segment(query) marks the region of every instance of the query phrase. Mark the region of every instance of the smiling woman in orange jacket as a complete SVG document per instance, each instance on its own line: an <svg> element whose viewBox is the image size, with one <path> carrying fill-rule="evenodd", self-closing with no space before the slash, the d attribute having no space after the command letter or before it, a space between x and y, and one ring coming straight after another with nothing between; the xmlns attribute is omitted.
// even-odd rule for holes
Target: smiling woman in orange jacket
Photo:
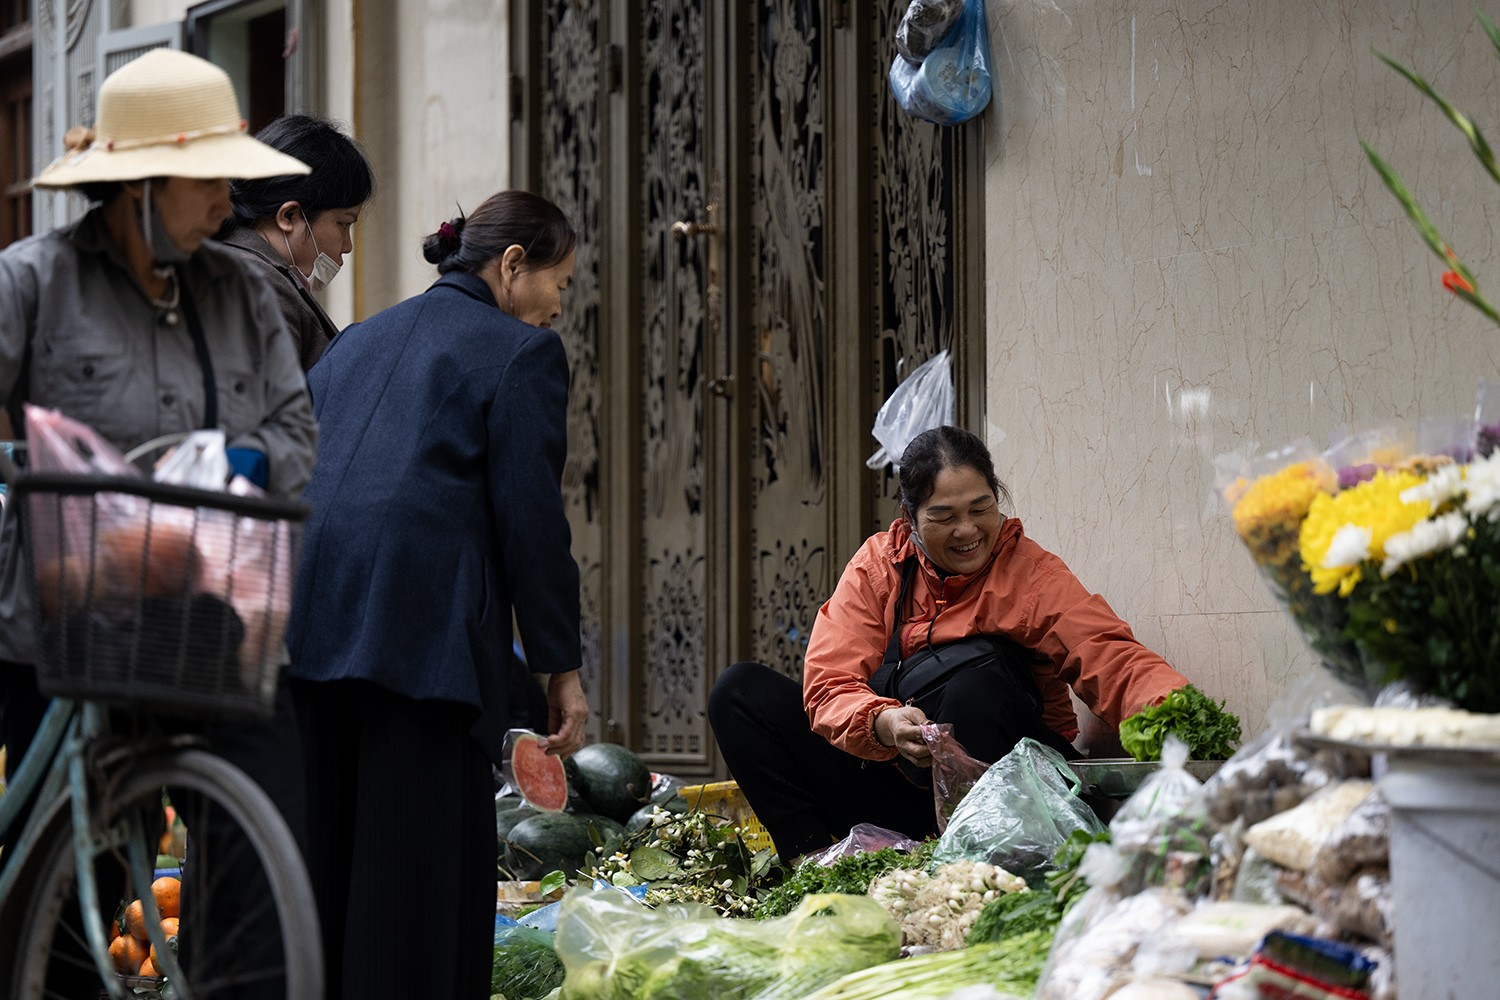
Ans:
<svg viewBox="0 0 1500 1000"><path fill-rule="evenodd" d="M871 822L917 836L935 832L935 813L923 770L932 763L919 726L928 721L952 723L956 740L980 760L994 761L1027 736L1070 756L1078 732L1069 689L1112 726L1189 681L1138 641L1102 597L1087 590L1060 559L1024 535L1021 523L1000 511L1005 492L981 439L957 427L926 431L910 443L900 465L901 518L866 542L847 565L834 593L820 610L811 633L800 697L794 681L758 663L739 662L726 671L710 696L709 715L726 762L784 858L824 847L857 822ZM876 692L870 682L882 664L977 634L996 637L1000 655L982 665L958 671L933 690L906 701Z"/></svg>

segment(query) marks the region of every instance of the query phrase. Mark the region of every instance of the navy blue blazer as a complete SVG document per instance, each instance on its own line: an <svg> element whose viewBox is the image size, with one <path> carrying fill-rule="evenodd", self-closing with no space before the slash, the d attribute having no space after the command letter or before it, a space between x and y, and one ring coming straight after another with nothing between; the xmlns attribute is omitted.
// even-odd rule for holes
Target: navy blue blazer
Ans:
<svg viewBox="0 0 1500 1000"><path fill-rule="evenodd" d="M425 291L343 331L307 375L320 428L317 464L303 498L310 506L289 633L292 676L313 681L359 678L414 699L441 699L483 708L489 733L475 731L495 760L507 717L513 610L530 670L547 674L580 667L579 580L560 488L566 452L567 360L558 334L520 322L501 311L486 283L470 274L448 274Z"/></svg>

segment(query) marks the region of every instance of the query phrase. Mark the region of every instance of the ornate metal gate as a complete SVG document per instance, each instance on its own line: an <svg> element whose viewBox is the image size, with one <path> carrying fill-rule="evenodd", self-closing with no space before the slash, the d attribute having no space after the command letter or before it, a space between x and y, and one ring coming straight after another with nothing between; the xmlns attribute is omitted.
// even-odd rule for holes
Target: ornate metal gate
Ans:
<svg viewBox="0 0 1500 1000"><path fill-rule="evenodd" d="M712 679L734 659L758 658L796 677L815 614L859 540L889 521L890 482L862 464L875 447L868 428L881 401L909 370L944 345L955 350L964 413L982 399L979 234L952 222L982 216L965 203L978 178L979 125L944 130L905 118L890 99L884 81L896 14L845 0L759 0L744 4L706 4L701 0L550 0L539 6L513 5L514 183L555 199L580 228L581 246L561 326L573 371L567 493L583 580L585 684L596 711L593 736L631 745L660 768L683 774L712 774L719 765L703 711Z"/></svg>

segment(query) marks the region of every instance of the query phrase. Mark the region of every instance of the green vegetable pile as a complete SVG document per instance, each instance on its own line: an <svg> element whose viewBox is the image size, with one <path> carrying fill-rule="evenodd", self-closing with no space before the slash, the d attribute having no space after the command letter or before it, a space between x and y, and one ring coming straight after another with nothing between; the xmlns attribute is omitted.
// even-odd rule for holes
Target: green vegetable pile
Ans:
<svg viewBox="0 0 1500 1000"><path fill-rule="evenodd" d="M1043 970L1053 937L1052 930L1035 930L993 943L982 943L956 951L936 952L890 962L847 975L831 985L809 996L806 1000L873 1000L898 997L908 1000L947 997L960 988L971 986L987 986L1021 997L1031 997Z"/></svg>
<svg viewBox="0 0 1500 1000"><path fill-rule="evenodd" d="M522 926L503 929L499 934L494 947L491 993L503 995L506 1000L540 1000L562 983L564 976L563 964L554 951L550 933Z"/></svg>
<svg viewBox="0 0 1500 1000"><path fill-rule="evenodd" d="M1138 761L1160 761L1162 746L1168 733L1174 734L1188 746L1190 758L1200 760L1224 760L1232 756L1242 737L1240 722L1236 716L1226 711L1223 702L1216 702L1191 685L1172 691L1160 704L1147 707L1122 721L1119 732L1122 747Z"/></svg>
<svg viewBox="0 0 1500 1000"><path fill-rule="evenodd" d="M806 862L787 873L784 881L761 896L753 915L758 918L769 918L781 916L794 910L804 896L822 893L866 894L873 879L896 869L920 869L928 866L937 840L928 840L911 853L890 847L840 858L827 866Z"/></svg>

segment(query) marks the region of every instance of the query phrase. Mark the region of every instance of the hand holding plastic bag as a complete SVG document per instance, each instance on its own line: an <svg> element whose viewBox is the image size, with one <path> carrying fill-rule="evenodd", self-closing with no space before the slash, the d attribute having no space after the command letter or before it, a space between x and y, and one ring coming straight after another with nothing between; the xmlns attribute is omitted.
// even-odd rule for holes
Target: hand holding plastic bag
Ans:
<svg viewBox="0 0 1500 1000"><path fill-rule="evenodd" d="M1083 784L1059 753L1027 737L1009 753L989 768L954 811L933 855L935 863L964 859L988 862L1024 877L1051 869L1053 856L1076 829L1100 834L1105 828L1091 808L1077 796Z"/></svg>
<svg viewBox="0 0 1500 1000"><path fill-rule="evenodd" d="M989 768L989 764L971 757L953 735L951 724L928 723L920 727L921 736L931 751L931 772L939 834L945 831L955 810Z"/></svg>

